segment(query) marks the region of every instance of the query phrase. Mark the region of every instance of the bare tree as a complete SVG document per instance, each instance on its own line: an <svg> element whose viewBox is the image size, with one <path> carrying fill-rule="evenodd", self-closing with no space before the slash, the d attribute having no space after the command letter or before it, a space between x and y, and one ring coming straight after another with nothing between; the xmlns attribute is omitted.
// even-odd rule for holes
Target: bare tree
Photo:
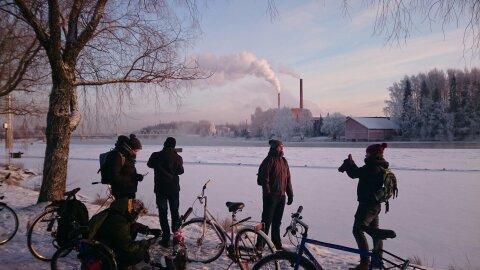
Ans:
<svg viewBox="0 0 480 270"><path fill-rule="evenodd" d="M406 41L411 35L412 31L420 24L429 26L431 28L439 27L443 30L452 25L464 29L463 42L465 49L471 48L472 53L477 53L480 48L480 2L477 0L363 0L367 7L376 9L376 18L374 28L374 32L377 34L385 35L389 42L401 43ZM352 0L343 0L346 8Z"/></svg>
<svg viewBox="0 0 480 270"><path fill-rule="evenodd" d="M43 172L43 180L38 202L60 199L65 192L70 139L72 133L81 120L76 89L80 86L95 87L107 85L122 85L129 89L134 84L140 86L151 83L159 85L164 92L175 93L180 81L197 79L198 75L196 67L188 67L186 59L179 54L179 50L185 47L192 35L191 28L184 28L182 22L173 12L167 0L110 1L106 0L87 1L83 0L2 0L0 14L9 14L28 24L45 53L50 67L51 81L47 119L46 138L47 142ZM194 12L194 2L186 1L189 11Z"/></svg>
<svg viewBox="0 0 480 270"><path fill-rule="evenodd" d="M41 47L34 34L30 30L27 25L18 18L9 14L2 14L5 16L0 16L0 97L7 95L14 91L33 91L35 86L40 83L46 74L37 68L40 62L41 54ZM3 3L0 5L3 7Z"/></svg>

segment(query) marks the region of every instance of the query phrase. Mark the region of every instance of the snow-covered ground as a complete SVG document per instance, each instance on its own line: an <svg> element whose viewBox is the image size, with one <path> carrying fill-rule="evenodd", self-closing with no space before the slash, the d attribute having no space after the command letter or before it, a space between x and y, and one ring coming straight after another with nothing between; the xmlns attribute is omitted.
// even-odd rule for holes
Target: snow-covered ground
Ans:
<svg viewBox="0 0 480 270"><path fill-rule="evenodd" d="M6 244L0 246L0 269L50 269L50 263L40 261L34 258L29 251L26 245L27 224L30 224L43 210L46 204L35 204L36 200L38 196L38 192L21 186L24 179L36 179L28 171L20 170L7 170L0 168L0 177L4 177L10 173L9 179L15 179L14 183L11 182L2 188L1 193L7 195L3 201L13 209L17 213L19 220L19 228L14 238ZM358 258L347 254L340 255L324 249L312 247L312 251L327 269L343 269L353 266ZM188 263L188 269L200 269L204 270L215 269L227 269L231 261L225 254L218 259L210 264ZM147 215L140 218L138 221L151 227L158 227L158 216ZM85 202L91 216L97 212L100 206L89 203L87 199L80 195L77 198ZM158 247L152 247L151 252L151 256L157 256L157 260L160 255ZM239 269L236 265L232 265L229 269Z"/></svg>
<svg viewBox="0 0 480 270"><path fill-rule="evenodd" d="M409 149L387 148L386 155L399 179L400 197L391 202L390 213L381 215L381 227L395 229L399 237L385 242L385 248L405 257L417 256L426 264L444 268L451 264L472 269L480 269L480 198L480 151L476 149ZM359 164L363 164L364 149L360 148L322 148L286 147L286 156L291 166L295 196L294 204L286 209L283 221L284 227L289 221L289 215L300 205L304 205L304 219L310 226L310 236L315 239L344 245L355 246L351 230L356 204L355 197L356 181L350 179L344 174L338 173L336 169L350 152ZM206 178L213 180L207 191L212 212L223 218L228 216L225 201L245 201L246 207L240 216L251 216L258 220L261 213L261 192L256 183L256 168L269 150L265 147L242 147L188 146L183 148L182 155L184 159L186 172L181 178L181 212L185 210L192 204ZM81 187L83 195L89 198L105 192L104 187L92 186L91 182L100 179L97 174L99 154L108 150L111 145L95 143L71 145L68 184L70 188ZM153 172L145 166L151 152L160 150L161 146L145 145L138 159L137 169L141 172L151 172L139 186L139 193L151 210L155 211L153 188ZM36 143L25 149L16 149L25 152L25 157L16 161L35 171L41 172L45 144ZM342 261L346 256L348 264L355 262L355 257L330 250L321 252L333 252L333 257L341 255ZM26 181L26 186L35 187L39 183L34 179Z"/></svg>

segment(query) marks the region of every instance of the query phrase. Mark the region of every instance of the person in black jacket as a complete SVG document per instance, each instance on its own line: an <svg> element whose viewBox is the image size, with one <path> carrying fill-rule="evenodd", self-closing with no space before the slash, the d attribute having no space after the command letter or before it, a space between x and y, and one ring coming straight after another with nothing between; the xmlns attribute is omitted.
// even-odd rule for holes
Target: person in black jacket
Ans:
<svg viewBox="0 0 480 270"><path fill-rule="evenodd" d="M117 199L126 198L135 198L137 190L138 182L143 180L143 175L137 173L135 166L137 153L143 148L137 137L133 134L132 134L128 137L122 135L118 137L114 150L109 154L107 163L109 163L111 172L111 179L110 183L112 191L112 195Z"/></svg>
<svg viewBox="0 0 480 270"><path fill-rule="evenodd" d="M148 251L149 247L156 241L161 234L161 229L152 229L147 226L137 222L137 218L141 215L145 215L147 211L143 204L140 200L134 199L123 198L112 202L110 207L93 216L89 222L89 239L93 239L97 240L111 248L115 254L116 260L119 265L119 269L127 269L136 264L149 260ZM154 238L143 240L135 240L138 233L145 235L154 235Z"/></svg>
<svg viewBox="0 0 480 270"><path fill-rule="evenodd" d="M259 167L258 174L257 183L262 186L263 203L262 220L264 224L264 230L267 235L271 225L271 238L277 250L283 249L280 236L280 228L286 201L285 193L288 198L287 204L291 205L293 201L293 192L289 167L287 160L283 157L284 153L284 146L282 142L278 140L269 140L270 149L268 154ZM265 243L259 242L256 244L257 248L262 248Z"/></svg>
<svg viewBox="0 0 480 270"><path fill-rule="evenodd" d="M147 166L154 169L154 191L156 195L156 201L159 212L159 217L161 228L163 232L161 243L164 247L169 247L171 233L168 222L168 209L167 202L170 207L171 218L172 222L171 227L173 232L177 231L180 225L179 204L179 193L180 189L179 180L179 175L184 174L183 161L181 156L175 151L176 141L174 137L168 137L164 143L164 147L161 151L152 153L148 161Z"/></svg>
<svg viewBox="0 0 480 270"><path fill-rule="evenodd" d="M375 193L383 186L383 169L389 168L389 163L384 159L383 154L384 150L387 146L387 143L370 145L366 149L365 165L361 167L357 167L350 154L339 169L340 172L346 171L349 177L353 179L358 177L357 194L358 206L355 214L355 218L353 228L353 234L357 243L359 250L366 252L369 250L368 243L364 233L365 231L372 236L373 242L373 252L382 257L381 251L383 244L381 239L376 236L379 226L379 214L381 210L381 204L375 198ZM368 255L360 254L360 264L350 269L359 270L368 270L370 262Z"/></svg>

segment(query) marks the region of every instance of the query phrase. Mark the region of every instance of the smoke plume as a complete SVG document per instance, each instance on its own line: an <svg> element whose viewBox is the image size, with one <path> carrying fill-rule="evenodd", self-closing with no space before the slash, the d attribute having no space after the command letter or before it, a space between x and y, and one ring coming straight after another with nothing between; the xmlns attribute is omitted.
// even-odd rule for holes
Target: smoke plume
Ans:
<svg viewBox="0 0 480 270"><path fill-rule="evenodd" d="M240 52L242 53L237 53L220 56L217 56L211 53L207 53L197 56L196 60L200 69L213 74L208 80L208 83L212 83L221 85L229 81L241 79L248 75L252 75L264 79L268 82L280 93L281 87L280 82L277 77L269 62L265 59L258 58L255 54L248 52Z"/></svg>

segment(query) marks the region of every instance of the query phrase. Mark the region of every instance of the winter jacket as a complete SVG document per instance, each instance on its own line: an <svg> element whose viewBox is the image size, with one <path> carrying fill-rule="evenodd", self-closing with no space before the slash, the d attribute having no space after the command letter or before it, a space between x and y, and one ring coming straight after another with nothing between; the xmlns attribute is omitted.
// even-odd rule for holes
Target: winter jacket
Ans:
<svg viewBox="0 0 480 270"><path fill-rule="evenodd" d="M130 197L134 196L137 191L138 182L143 180L143 176L137 173L135 166L136 158L134 153L121 146L116 148L108 157L108 161L111 166L111 183L112 193L116 199L126 197Z"/></svg>
<svg viewBox="0 0 480 270"><path fill-rule="evenodd" d="M169 194L178 192L180 190L179 179L179 175L184 174L183 161L182 157L175 152L173 147L164 147L161 151L152 153L147 163L147 166L154 169L154 191L156 194L161 193Z"/></svg>
<svg viewBox="0 0 480 270"><path fill-rule="evenodd" d="M357 200L361 203L374 204L378 203L375 198L375 193L382 187L383 183L383 171L381 168L388 169L389 164L383 157L376 156L372 157L365 158L365 165L361 167L357 167L353 160L345 159L344 164L346 163L346 171L349 177L353 179L359 178L357 189Z"/></svg>
<svg viewBox="0 0 480 270"><path fill-rule="evenodd" d="M118 262L122 265L133 265L145 258L150 244L145 240L135 241L136 233L147 234L149 228L142 224L136 222L134 218L130 216L127 209L128 205L128 198L118 200L115 200L109 208L100 212L92 217L89 223L89 239L94 239L101 242L111 248L114 252Z"/></svg>
<svg viewBox="0 0 480 270"><path fill-rule="evenodd" d="M275 149L271 148L267 157L263 161L260 166L258 172L258 180L262 185L263 195L277 195L284 196L286 192L288 197L293 197L293 191L291 183L291 177L289 167L287 160L283 157L283 153L278 153Z"/></svg>

